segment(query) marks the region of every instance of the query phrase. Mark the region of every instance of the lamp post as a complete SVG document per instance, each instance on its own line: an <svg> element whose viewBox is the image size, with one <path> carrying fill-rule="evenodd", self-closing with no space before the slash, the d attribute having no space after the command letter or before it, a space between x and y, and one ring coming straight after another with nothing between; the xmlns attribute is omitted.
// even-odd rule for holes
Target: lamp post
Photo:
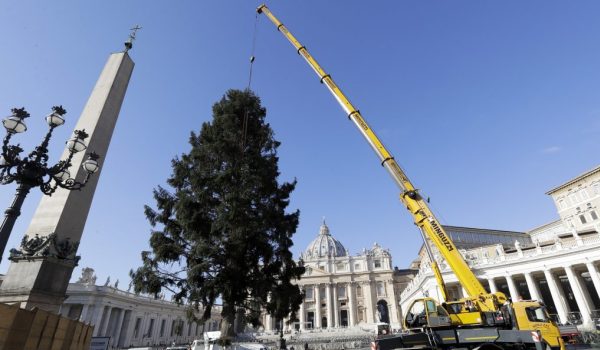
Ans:
<svg viewBox="0 0 600 350"><path fill-rule="evenodd" d="M63 117L67 111L60 106L54 106L51 113L45 118L49 128L41 144L25 157L21 158L20 155L23 150L19 145L9 145L10 139L16 134L25 132L27 128L24 119L30 117L29 113L23 108L12 108L12 115L2 121L7 133L3 140L0 158L0 184L16 183L17 187L13 202L5 212L5 216L0 229L0 261L11 233L25 198L32 188L37 187L46 195L52 195L58 187L70 190L79 190L84 187L91 175L99 169L98 161L99 156L93 152L89 154L87 159L82 165L87 174L82 183L71 178L69 170L73 156L79 152L84 151L87 147L84 141L88 136L84 130L75 130L72 137L67 141L68 154L67 159L61 160L52 166L48 166L48 145L54 129L66 122Z"/></svg>

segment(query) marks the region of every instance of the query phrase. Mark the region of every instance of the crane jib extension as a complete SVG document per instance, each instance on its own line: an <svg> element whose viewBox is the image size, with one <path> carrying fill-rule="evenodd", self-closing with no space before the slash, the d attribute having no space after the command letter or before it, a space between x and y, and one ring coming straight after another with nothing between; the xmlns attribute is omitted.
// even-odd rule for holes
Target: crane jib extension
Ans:
<svg viewBox="0 0 600 350"><path fill-rule="evenodd" d="M330 75L326 73L308 51L271 12L265 5L260 5L257 11L266 15L306 61L318 76L320 80L328 89L346 113L349 119L353 122L379 158L382 166L387 170L401 191L400 199L412 215L415 223L436 246L468 294L472 297L477 297L488 293L475 276L450 238L411 182L390 153L364 119L359 111L348 99L336 84Z"/></svg>

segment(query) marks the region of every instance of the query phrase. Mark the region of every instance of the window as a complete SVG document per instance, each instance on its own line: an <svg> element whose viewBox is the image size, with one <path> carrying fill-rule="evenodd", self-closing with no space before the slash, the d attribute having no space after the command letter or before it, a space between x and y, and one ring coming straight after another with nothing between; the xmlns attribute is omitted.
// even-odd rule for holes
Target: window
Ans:
<svg viewBox="0 0 600 350"><path fill-rule="evenodd" d="M361 269L361 265L359 263L355 263L354 266L354 270L356 271L360 271Z"/></svg>
<svg viewBox="0 0 600 350"><path fill-rule="evenodd" d="M345 299L346 297L346 287L344 286L339 286L338 289L338 299Z"/></svg>
<svg viewBox="0 0 600 350"><path fill-rule="evenodd" d="M425 312L425 307L423 301L419 300L414 303L407 314L405 320L406 325L410 328L414 328L423 325L427 323Z"/></svg>
<svg viewBox="0 0 600 350"><path fill-rule="evenodd" d="M567 221L567 227L569 228L573 227L573 222L571 218L569 218L565 221Z"/></svg>
<svg viewBox="0 0 600 350"><path fill-rule="evenodd" d="M375 260L374 261L374 267L377 268L381 268L381 260L377 259Z"/></svg>
<svg viewBox="0 0 600 350"><path fill-rule="evenodd" d="M382 282L377 282L377 295L380 296L385 296L385 292L384 283Z"/></svg>
<svg viewBox="0 0 600 350"><path fill-rule="evenodd" d="M339 263L336 265L336 269L339 271L345 271L346 269L346 264L344 263Z"/></svg>
<svg viewBox="0 0 600 350"><path fill-rule="evenodd" d="M314 299L313 288L312 286L308 286L310 287L306 287L305 292L305 296L307 300L312 300Z"/></svg>
<svg viewBox="0 0 600 350"><path fill-rule="evenodd" d="M326 292L325 288L320 288L319 295L320 293L320 298L321 300L326 299Z"/></svg>
<svg viewBox="0 0 600 350"><path fill-rule="evenodd" d="M598 218L597 213L593 210L589 212L591 213L590 214L592 218L592 220L598 220Z"/></svg>
<svg viewBox="0 0 600 350"><path fill-rule="evenodd" d="M579 192L581 196L584 200L589 198L588 194L586 190L587 189L581 189Z"/></svg>
<svg viewBox="0 0 600 350"><path fill-rule="evenodd" d="M600 194L600 182L597 182L593 184L594 189L594 193L596 194Z"/></svg>
<svg viewBox="0 0 600 350"><path fill-rule="evenodd" d="M160 337L163 337L164 335L165 325L166 321L164 318L161 322L160 333Z"/></svg>
<svg viewBox="0 0 600 350"><path fill-rule="evenodd" d="M576 194L574 193L570 193L568 196L569 202L570 200L571 205L575 205L576 204L578 200Z"/></svg>
<svg viewBox="0 0 600 350"><path fill-rule="evenodd" d="M545 307L529 307L525 308L528 320L532 322L548 322L549 318L546 310Z"/></svg>
<svg viewBox="0 0 600 350"><path fill-rule="evenodd" d="M582 224L586 224L587 222L587 221L585 217L585 215L580 215L579 218Z"/></svg>
<svg viewBox="0 0 600 350"><path fill-rule="evenodd" d="M357 297L361 297L363 296L362 289L362 288L359 284L356 288L356 293Z"/></svg>

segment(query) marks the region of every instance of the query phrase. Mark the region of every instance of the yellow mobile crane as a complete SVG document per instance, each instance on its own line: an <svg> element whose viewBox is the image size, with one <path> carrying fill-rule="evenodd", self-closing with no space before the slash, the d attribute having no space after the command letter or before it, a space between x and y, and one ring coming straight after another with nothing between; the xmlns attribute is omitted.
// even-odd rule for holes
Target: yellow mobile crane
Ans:
<svg viewBox="0 0 600 350"><path fill-rule="evenodd" d="M488 293L472 271L419 192L413 185L396 161L364 119L359 111L348 99L332 79L310 54L307 50L272 13L267 6L263 4L257 8L257 12L265 14L317 74L320 80L332 94L378 156L382 166L386 169L400 189L400 199L411 214L415 223L424 235L426 248L428 239L435 245L469 296L457 302L439 305L433 298L416 299L411 305L404 320L405 327L411 330L409 334L378 340L374 345L381 350L397 348L419 347L440 349L453 349L457 348L472 349L487 348L543 349L550 348L565 350L557 325L550 319L544 305L536 301L509 301L502 292ZM434 259L430 260L437 281L440 285L444 299L446 295L441 274Z"/></svg>

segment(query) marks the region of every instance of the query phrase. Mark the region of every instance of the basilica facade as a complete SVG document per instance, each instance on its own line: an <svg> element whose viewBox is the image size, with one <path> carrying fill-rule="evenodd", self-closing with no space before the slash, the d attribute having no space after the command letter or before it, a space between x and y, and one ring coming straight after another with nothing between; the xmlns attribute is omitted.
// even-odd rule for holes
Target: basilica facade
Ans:
<svg viewBox="0 0 600 350"><path fill-rule="evenodd" d="M401 291L413 277L415 271L410 269L402 270L393 267L391 252L376 243L369 249L365 249L359 254L351 255L341 242L333 237L327 224L323 222L316 237L300 256L307 268L301 279L297 282L305 294L305 301L301 304L297 320L283 327L302 331L313 329L319 330L360 326L367 328L373 327L380 323L387 323L394 327L400 328L399 296ZM264 315L263 325L268 332L279 327L270 316Z"/></svg>

